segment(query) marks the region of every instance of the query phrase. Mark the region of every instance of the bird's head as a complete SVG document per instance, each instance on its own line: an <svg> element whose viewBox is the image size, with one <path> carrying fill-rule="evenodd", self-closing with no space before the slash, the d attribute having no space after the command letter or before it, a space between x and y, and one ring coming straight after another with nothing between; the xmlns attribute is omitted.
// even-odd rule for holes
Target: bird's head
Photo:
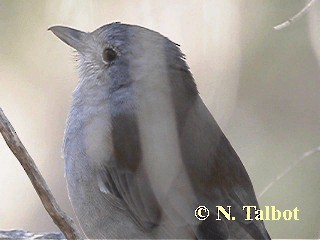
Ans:
<svg viewBox="0 0 320 240"><path fill-rule="evenodd" d="M92 32L87 33L67 27L61 26L54 26L49 29L59 38L78 52L77 57L79 61L80 77L80 86L86 91L91 88L103 88L110 98L117 99L117 102L122 102L127 94L132 95L132 90L136 94L147 92L172 91L189 91L193 93L197 92L195 83L178 45L156 32L139 26L124 24L116 22L101 27Z"/></svg>

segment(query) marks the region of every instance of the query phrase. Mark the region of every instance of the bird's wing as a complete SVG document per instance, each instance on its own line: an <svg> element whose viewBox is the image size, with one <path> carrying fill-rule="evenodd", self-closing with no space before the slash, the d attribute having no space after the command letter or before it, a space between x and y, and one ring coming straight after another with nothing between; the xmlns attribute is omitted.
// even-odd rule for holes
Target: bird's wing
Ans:
<svg viewBox="0 0 320 240"><path fill-rule="evenodd" d="M229 233L229 237L234 238L246 238L250 237L258 239L265 238L270 238L266 230L262 221L251 221L245 220L246 216L243 206L256 206L259 208L252 184L248 175L241 161L222 131L202 101L199 96L197 100L190 104L189 111L185 114L183 127L180 131L181 147L184 154L183 158L195 191L197 193L199 204L205 205L213 212L217 213L216 206L220 205L226 208L231 205L231 213L236 219L235 221L225 220ZM203 234L214 229L217 222L209 218L202 224L207 227L202 227Z"/></svg>
<svg viewBox="0 0 320 240"><path fill-rule="evenodd" d="M150 186L147 181L142 172L137 173L125 168L119 168L119 166L116 166L117 159L113 155L109 161L113 163L108 165L101 174L101 179L109 191L110 192L117 197L122 200L133 218L137 224L145 230L147 230L158 224L161 218L161 214L160 209L158 203Z"/></svg>

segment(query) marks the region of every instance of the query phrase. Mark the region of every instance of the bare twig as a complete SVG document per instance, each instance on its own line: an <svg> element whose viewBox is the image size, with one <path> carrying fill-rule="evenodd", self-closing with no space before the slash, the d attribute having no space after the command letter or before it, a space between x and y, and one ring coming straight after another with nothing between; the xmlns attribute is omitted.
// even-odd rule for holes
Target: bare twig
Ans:
<svg viewBox="0 0 320 240"><path fill-rule="evenodd" d="M19 161L22 166L27 174L40 198L45 208L55 223L63 233L68 239L80 239L80 235L77 230L76 226L70 218L61 210L48 187L45 181L41 175L38 169L33 160L29 154L20 140L12 126L9 121L4 114L0 107L0 131L10 149Z"/></svg>
<svg viewBox="0 0 320 240"><path fill-rule="evenodd" d="M38 240L42 239L46 240L51 239L57 240L61 240L65 239L65 236L60 232L37 232L37 233L25 231L23 230L17 230L1 231L0 229L0 239L4 239L8 240L11 239L28 240L32 240L36 239Z"/></svg>
<svg viewBox="0 0 320 240"><path fill-rule="evenodd" d="M284 28L289 26L289 25L297 20L301 17L308 11L311 6L316 0L311 0L304 8L291 18L288 20L276 26L274 26L275 31L276 30L280 30Z"/></svg>
<svg viewBox="0 0 320 240"><path fill-rule="evenodd" d="M264 188L262 192L258 195L258 199L262 197L274 184L285 176L292 170L301 162L306 158L312 155L317 152L320 152L320 146L318 147L313 149L309 151L304 153L301 157L294 162L280 174Z"/></svg>

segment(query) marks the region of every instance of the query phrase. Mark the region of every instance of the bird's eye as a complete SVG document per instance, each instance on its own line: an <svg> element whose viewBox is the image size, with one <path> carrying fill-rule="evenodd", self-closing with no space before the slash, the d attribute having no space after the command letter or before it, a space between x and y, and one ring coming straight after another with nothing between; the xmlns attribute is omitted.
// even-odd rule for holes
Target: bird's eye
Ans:
<svg viewBox="0 0 320 240"><path fill-rule="evenodd" d="M107 48L105 49L104 50L102 56L104 61L107 63L111 62L112 61L117 57L117 53L112 49L111 48Z"/></svg>

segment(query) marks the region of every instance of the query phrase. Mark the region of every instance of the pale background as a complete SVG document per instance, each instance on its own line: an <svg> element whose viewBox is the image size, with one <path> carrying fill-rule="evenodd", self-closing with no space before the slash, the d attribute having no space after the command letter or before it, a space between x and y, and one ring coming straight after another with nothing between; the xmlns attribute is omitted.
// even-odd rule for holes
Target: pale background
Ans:
<svg viewBox="0 0 320 240"><path fill-rule="evenodd" d="M159 0L123 1L57 1L1 1L0 8L0 104L49 184L58 202L67 213L74 216L67 197L61 149L64 126L70 103L70 96L77 82L77 71L72 50L46 30L51 25L62 24L90 32L103 24L118 21L140 25L158 31L181 45L196 80L201 95L240 156L250 175L257 194L277 176L307 151L320 145L320 67L320 1L316 2L308 14L284 30L276 32L272 27L294 16L307 2L301 0L261 1L245 0L192 0L170 1ZM264 222L272 238L318 238L320 230L320 173L320 153L307 158L285 177L279 181L260 198L260 206L274 205L283 210L298 207L300 221ZM57 229L41 204L27 176L1 137L0 140L0 229L21 228L32 231L49 231Z"/></svg>

